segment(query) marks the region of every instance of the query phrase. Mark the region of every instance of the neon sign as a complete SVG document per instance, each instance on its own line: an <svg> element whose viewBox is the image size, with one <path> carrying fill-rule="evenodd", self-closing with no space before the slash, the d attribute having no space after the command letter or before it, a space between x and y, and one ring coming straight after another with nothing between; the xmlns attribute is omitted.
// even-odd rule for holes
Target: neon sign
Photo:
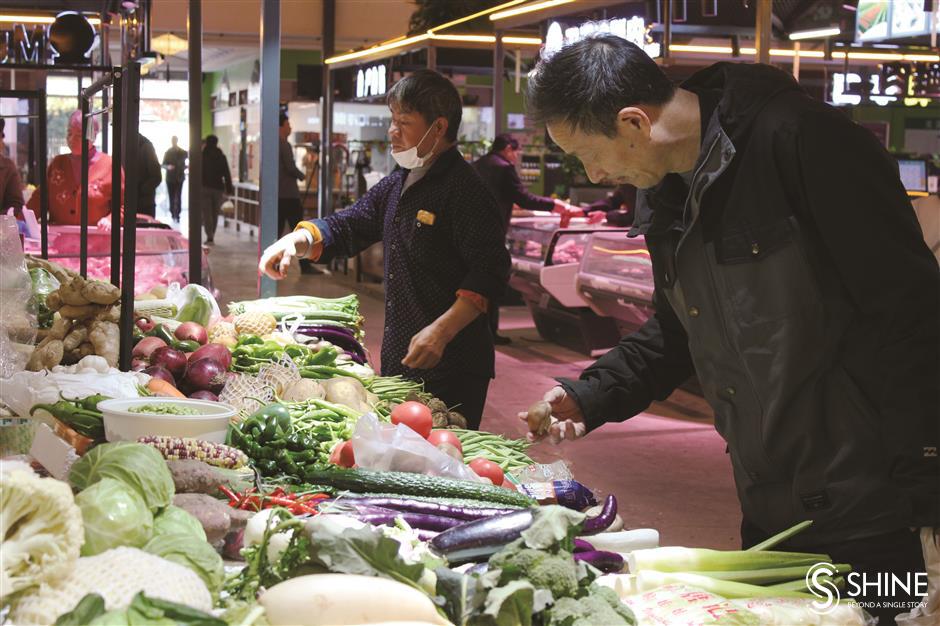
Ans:
<svg viewBox="0 0 940 626"><path fill-rule="evenodd" d="M644 18L637 16L630 18L619 18L607 20L590 21L576 26L564 27L557 21L551 23L548 28L542 54L543 58L548 58L556 53L563 47L584 39L596 33L608 33L622 38L633 43L645 51L650 57L655 58L661 56L661 44L653 41Z"/></svg>
<svg viewBox="0 0 940 626"><path fill-rule="evenodd" d="M385 64L377 64L363 69L359 69L356 76L356 98L366 98L384 95L387 91L386 77L387 73L387 68Z"/></svg>

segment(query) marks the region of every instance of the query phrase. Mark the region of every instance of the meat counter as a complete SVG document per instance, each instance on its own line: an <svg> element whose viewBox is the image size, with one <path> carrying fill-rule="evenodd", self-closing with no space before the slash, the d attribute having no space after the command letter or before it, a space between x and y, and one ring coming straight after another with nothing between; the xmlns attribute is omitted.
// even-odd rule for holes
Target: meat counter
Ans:
<svg viewBox="0 0 940 626"><path fill-rule="evenodd" d="M653 277L650 256L643 237L628 238L623 231L609 230L594 232L587 243L577 274L576 287L582 298L593 311L599 315L616 319L624 333L631 332L641 327L653 312Z"/></svg>
<svg viewBox="0 0 940 626"><path fill-rule="evenodd" d="M577 274L584 252L593 233L611 229L588 222L585 218L573 218L566 228L560 228L560 217L554 215L541 217L518 217L511 220L507 238L511 256L512 268L509 285L519 292L530 311L540 336L555 343L586 354L609 348L616 344L620 336L615 319L600 316L590 308L578 291L576 285Z"/></svg>
<svg viewBox="0 0 940 626"><path fill-rule="evenodd" d="M189 242L177 231L167 228L146 228L138 224L136 236L135 293L143 293L158 285L167 285L176 282L182 285L188 284ZM78 271L80 264L80 226L49 225L49 259L67 268ZM92 227L88 229L88 259L87 268L89 277L106 281L110 281L111 249L111 233ZM202 285L215 294L212 284L207 252L202 250ZM24 242L24 251L35 256L40 254L40 239L26 238Z"/></svg>

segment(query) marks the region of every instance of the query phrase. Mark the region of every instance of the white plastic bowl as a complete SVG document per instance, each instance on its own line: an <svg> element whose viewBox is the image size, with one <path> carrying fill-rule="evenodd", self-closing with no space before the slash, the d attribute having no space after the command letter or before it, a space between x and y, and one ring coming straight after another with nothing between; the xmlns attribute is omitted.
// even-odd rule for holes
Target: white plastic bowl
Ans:
<svg viewBox="0 0 940 626"><path fill-rule="evenodd" d="M228 404L204 400L157 397L132 399L115 399L103 401L98 404L98 409L102 412L106 439L110 441L134 441L143 436L162 436L189 437L219 443L224 442L230 419L235 415L236 409ZM200 415L178 415L150 414L133 412L129 409L152 404L170 405L193 409L200 412Z"/></svg>

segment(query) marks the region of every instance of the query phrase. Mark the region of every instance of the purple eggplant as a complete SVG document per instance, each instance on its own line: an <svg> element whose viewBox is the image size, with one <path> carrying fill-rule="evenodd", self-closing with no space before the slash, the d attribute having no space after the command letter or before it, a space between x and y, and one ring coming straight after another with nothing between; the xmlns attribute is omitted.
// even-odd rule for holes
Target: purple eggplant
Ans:
<svg viewBox="0 0 940 626"><path fill-rule="evenodd" d="M414 500L406 498L386 497L352 497L350 498L340 498L334 501L339 506L346 504L357 506L361 505L379 507L401 511L429 514L468 521L487 518L514 511L512 509L464 507L433 502Z"/></svg>
<svg viewBox="0 0 940 626"><path fill-rule="evenodd" d="M588 518L584 521L582 535L587 535L596 534L602 532L611 526L616 518L618 506L616 498L612 495L608 495L604 503L601 513L597 516Z"/></svg>
<svg viewBox="0 0 940 626"><path fill-rule="evenodd" d="M463 521L449 518L425 514L394 511L382 512L361 513L353 514L357 519L375 525L394 525L396 518L401 517L411 528L434 531L445 531L465 523Z"/></svg>
<svg viewBox="0 0 940 626"><path fill-rule="evenodd" d="M574 555L575 560L586 562L604 573L614 573L619 572L623 569L624 561L621 555L614 552L593 550L595 551L576 552Z"/></svg>
<svg viewBox="0 0 940 626"><path fill-rule="evenodd" d="M315 337L330 342L348 353L357 355L365 359L365 354L364 349L358 340L351 334L332 327L301 327L294 332L307 336Z"/></svg>
<svg viewBox="0 0 940 626"><path fill-rule="evenodd" d="M590 552L595 550L594 546L588 542L582 539L576 538L574 540L574 552Z"/></svg>
<svg viewBox="0 0 940 626"><path fill-rule="evenodd" d="M430 542L432 549L446 558L452 564L485 560L508 544L521 536L522 531L526 530L533 523L533 514L531 510L525 509L468 522L442 532Z"/></svg>

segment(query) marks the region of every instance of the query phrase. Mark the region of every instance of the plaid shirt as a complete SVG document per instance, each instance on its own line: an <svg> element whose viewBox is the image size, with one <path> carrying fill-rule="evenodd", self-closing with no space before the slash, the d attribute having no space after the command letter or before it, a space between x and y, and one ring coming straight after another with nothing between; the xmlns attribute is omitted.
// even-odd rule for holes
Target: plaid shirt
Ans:
<svg viewBox="0 0 940 626"><path fill-rule="evenodd" d="M510 260L506 247L501 218L494 200L472 166L464 161L455 147L439 155L425 176L401 193L409 171L398 167L349 208L316 222L323 236L324 250L319 262L327 262L332 258L353 256L382 240L384 247L386 313L382 352L382 374L434 381L462 374L494 377L494 347L486 316L481 315L459 333L447 347L439 365L431 370L413 370L401 365L413 336L447 311L455 301L458 290L471 291L491 300L500 298L508 279Z"/></svg>

